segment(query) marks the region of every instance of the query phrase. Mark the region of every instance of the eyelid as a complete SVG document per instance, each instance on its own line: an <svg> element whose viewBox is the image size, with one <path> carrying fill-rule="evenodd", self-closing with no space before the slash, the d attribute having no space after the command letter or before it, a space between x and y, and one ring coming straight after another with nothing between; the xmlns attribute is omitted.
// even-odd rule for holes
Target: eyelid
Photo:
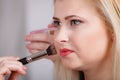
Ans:
<svg viewBox="0 0 120 80"><path fill-rule="evenodd" d="M53 23L56 22L62 23L58 20L53 20Z"/></svg>
<svg viewBox="0 0 120 80"><path fill-rule="evenodd" d="M68 20L77 20L84 21L82 19L78 18L71 18Z"/></svg>
<svg viewBox="0 0 120 80"><path fill-rule="evenodd" d="M70 22L73 21L80 21L78 22L82 23L85 21L78 19L71 19Z"/></svg>
<svg viewBox="0 0 120 80"><path fill-rule="evenodd" d="M68 20L76 20L85 21L84 18L77 16L72 17L68 18Z"/></svg>
<svg viewBox="0 0 120 80"><path fill-rule="evenodd" d="M52 24L56 27L59 26L61 26L61 22L58 20L53 20Z"/></svg>
<svg viewBox="0 0 120 80"><path fill-rule="evenodd" d="M57 19L53 19L53 23L55 21L61 22L61 21Z"/></svg>

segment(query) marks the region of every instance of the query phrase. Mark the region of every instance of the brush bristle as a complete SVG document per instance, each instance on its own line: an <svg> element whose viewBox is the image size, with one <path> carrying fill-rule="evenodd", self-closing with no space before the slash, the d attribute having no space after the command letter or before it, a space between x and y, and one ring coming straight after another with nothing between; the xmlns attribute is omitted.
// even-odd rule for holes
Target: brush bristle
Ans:
<svg viewBox="0 0 120 80"><path fill-rule="evenodd" d="M57 53L54 46L52 45L50 45L47 50L47 54L50 55L55 55Z"/></svg>

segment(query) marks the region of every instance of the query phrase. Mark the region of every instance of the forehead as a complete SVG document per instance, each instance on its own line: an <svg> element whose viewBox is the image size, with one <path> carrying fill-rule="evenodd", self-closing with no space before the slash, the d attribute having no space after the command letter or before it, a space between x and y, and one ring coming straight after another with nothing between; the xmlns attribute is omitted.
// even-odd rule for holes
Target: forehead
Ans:
<svg viewBox="0 0 120 80"><path fill-rule="evenodd" d="M59 2L63 3L68 2L66 3L72 2L72 3L76 2L79 3L77 2L83 3L84 2L90 4L90 2L93 2L93 0L54 0L54 3Z"/></svg>
<svg viewBox="0 0 120 80"><path fill-rule="evenodd" d="M55 16L63 16L68 15L79 14L84 15L82 14L87 15L88 13L92 14L95 13L95 9L91 3L90 5L90 0L56 0L55 5L54 3L55 9L54 17Z"/></svg>

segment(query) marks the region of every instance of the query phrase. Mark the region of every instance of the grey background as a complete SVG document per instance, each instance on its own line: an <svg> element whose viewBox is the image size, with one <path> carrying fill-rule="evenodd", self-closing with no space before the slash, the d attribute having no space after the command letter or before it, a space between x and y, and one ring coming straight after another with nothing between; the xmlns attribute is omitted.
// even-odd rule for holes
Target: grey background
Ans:
<svg viewBox="0 0 120 80"><path fill-rule="evenodd" d="M24 40L24 36L30 32L30 31L47 27L47 25L51 22L53 14L53 1L51 0L0 0L0 57L5 56L16 56L23 57L29 55L31 55L25 47L26 42ZM29 67L28 68L27 75L25 76L20 76L20 79L18 80L53 80L53 63L49 60L45 59L41 59L41 60L31 63L25 66Z"/></svg>

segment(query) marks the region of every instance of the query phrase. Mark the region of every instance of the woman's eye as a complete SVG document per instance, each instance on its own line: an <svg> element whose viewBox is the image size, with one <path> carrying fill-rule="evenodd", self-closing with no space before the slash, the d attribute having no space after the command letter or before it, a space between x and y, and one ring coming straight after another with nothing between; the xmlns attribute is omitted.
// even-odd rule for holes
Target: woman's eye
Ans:
<svg viewBox="0 0 120 80"><path fill-rule="evenodd" d="M74 20L76 19L70 21L71 26L78 25L83 22L80 20L76 20L78 19Z"/></svg>
<svg viewBox="0 0 120 80"><path fill-rule="evenodd" d="M53 25L56 27L61 25L61 22L57 21L53 21Z"/></svg>

